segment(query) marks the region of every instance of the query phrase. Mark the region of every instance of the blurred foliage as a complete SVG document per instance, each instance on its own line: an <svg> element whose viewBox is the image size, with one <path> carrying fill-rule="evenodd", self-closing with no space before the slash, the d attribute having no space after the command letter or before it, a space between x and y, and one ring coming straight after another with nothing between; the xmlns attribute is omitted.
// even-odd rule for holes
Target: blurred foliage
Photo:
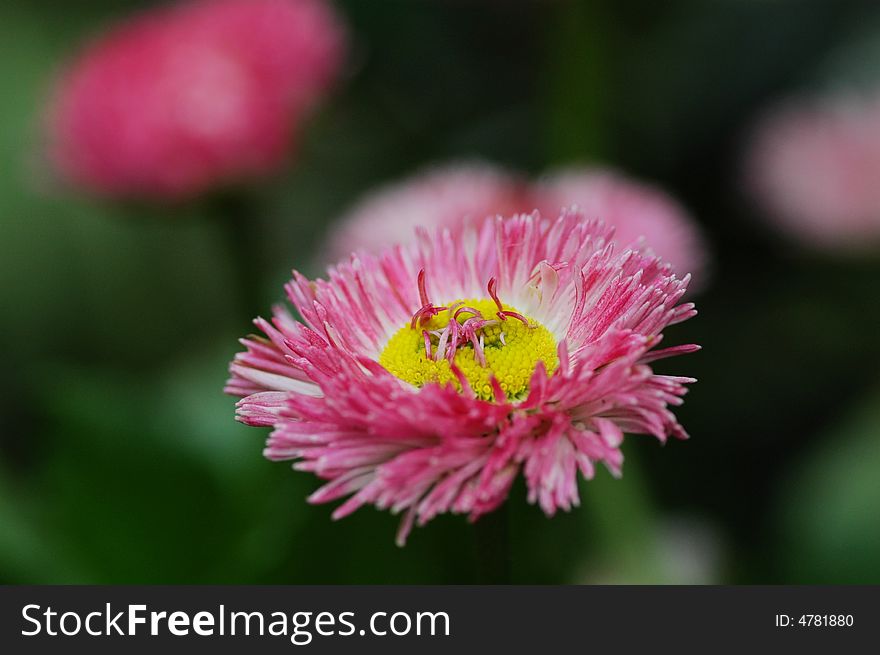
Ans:
<svg viewBox="0 0 880 655"><path fill-rule="evenodd" d="M823 439L798 459L794 471L784 480L777 509L781 541L775 556L785 578L803 583L824 584L852 584L877 583L880 578L877 559L880 548L880 486L877 481L880 462L880 394L874 391L853 416L823 435Z"/></svg>
<svg viewBox="0 0 880 655"><path fill-rule="evenodd" d="M288 170L251 193L250 298L214 201L175 207L122 206L78 196L52 179L41 153L40 120L53 74L88 34L146 2L17 0L0 5L0 168L0 354L8 369L0 384L0 582L224 583L471 582L481 579L475 530L461 517L443 517L413 535L405 550L393 546L396 518L367 508L335 524L328 509L303 502L317 481L261 458L262 433L232 421L233 400L221 395L226 365L248 327L249 308L276 303L291 266L317 274L314 253L334 217L362 192L432 161L477 156L537 174L552 164L599 159L665 185L692 209L712 239L716 260L710 287L697 299L701 316L669 332L668 341L703 343L704 352L666 365L670 371L700 378L679 415L694 439L660 448L647 436L628 439L626 476L614 482L604 470L582 488L583 508L551 520L524 502L525 490L515 486L507 511L514 581L681 581L663 534L669 517L690 517L703 527L674 542L679 558L715 562L705 543L722 544L724 564L704 573L703 582L880 582L878 488L880 432L877 385L880 261L823 258L795 249L762 225L740 195L737 166L742 135L762 107L788 94L847 77L880 80L880 66L859 55L880 41L880 10L871 2L802 2L739 0L649 2L339 2L356 38L347 78L314 121ZM847 419L861 397L866 409Z"/></svg>

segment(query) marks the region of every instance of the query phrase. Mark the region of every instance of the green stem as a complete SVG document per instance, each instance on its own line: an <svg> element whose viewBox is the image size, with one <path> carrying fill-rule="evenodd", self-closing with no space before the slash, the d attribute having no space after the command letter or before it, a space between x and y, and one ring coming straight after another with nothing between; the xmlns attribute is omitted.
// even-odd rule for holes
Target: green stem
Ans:
<svg viewBox="0 0 880 655"><path fill-rule="evenodd" d="M262 260L262 245L260 241L261 229L259 223L259 213L255 199L245 192L230 192L214 199L210 207L212 216L218 218L226 246L226 256L241 316L249 323L255 317L266 312L261 302Z"/></svg>
<svg viewBox="0 0 880 655"><path fill-rule="evenodd" d="M506 502L500 508L480 518L474 526L478 567L478 584L509 584L511 564L509 519L508 508Z"/></svg>
<svg viewBox="0 0 880 655"><path fill-rule="evenodd" d="M607 152L607 136L605 126L606 68L607 60L605 7L601 1L567 0L556 5L547 40L547 55L546 96L548 100L547 115L547 164L560 165L580 161L597 159Z"/></svg>
<svg viewBox="0 0 880 655"><path fill-rule="evenodd" d="M609 49L608 31L612 27L607 17L611 6L602 1L568 0L557 4L547 43L548 125L545 150L546 166L557 166L609 157L611 146L607 127L609 64L612 59ZM628 440L628 450L623 479L617 481L603 471L598 471L595 479L581 485L582 511L590 525L585 526L586 537L595 547L598 563L616 579L629 582L659 582L663 578L656 557L656 527L648 489L637 458L631 447L638 444L638 440Z"/></svg>

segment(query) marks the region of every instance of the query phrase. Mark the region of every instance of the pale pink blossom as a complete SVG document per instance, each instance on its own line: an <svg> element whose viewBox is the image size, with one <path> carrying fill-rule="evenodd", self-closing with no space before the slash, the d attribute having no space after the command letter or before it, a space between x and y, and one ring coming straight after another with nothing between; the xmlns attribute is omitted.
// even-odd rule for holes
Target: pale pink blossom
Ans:
<svg viewBox="0 0 880 655"><path fill-rule="evenodd" d="M336 75L341 65L345 40L340 21L325 0L194 0L146 11L100 36L67 68L56 86L49 118L49 150L56 167L66 180L102 195L159 199L188 198L220 185L240 182L277 170L292 151L300 123Z"/></svg>
<svg viewBox="0 0 880 655"><path fill-rule="evenodd" d="M765 215L791 236L814 247L836 250L860 250L880 245L880 99L840 97L811 102L791 103L770 112L760 120L749 142L745 160L745 172L748 188Z"/></svg>
<svg viewBox="0 0 880 655"><path fill-rule="evenodd" d="M635 181L609 169L597 168L571 168L556 172L540 180L533 188L532 196L536 209L547 215L553 215L562 208L574 204L589 218L598 218L615 228L614 240L629 246L647 246L669 263L679 275L690 273L701 285L705 278L707 259L707 247L700 228L680 203L658 187Z"/></svg>
<svg viewBox="0 0 880 655"><path fill-rule="evenodd" d="M529 499L549 515L578 505L577 473L590 479L599 463L620 476L624 433L647 433L661 440L687 437L670 409L680 404L690 378L654 373L650 361L698 350L693 344L658 349L664 329L696 314L692 303L680 303L690 277L675 278L669 265L650 254L614 245L611 229L572 210L552 221L537 214L497 217L429 230L421 228L416 242L371 254L364 251L329 269L327 279L309 280L297 272L285 289L302 322L279 306L271 320L254 321L261 334L241 340L246 350L235 357L226 391L239 397L237 418L248 425L273 427L264 455L273 460L294 460L294 469L311 472L326 481L309 499L313 504L345 499L332 515L340 519L366 504L404 514L397 540L402 544L411 528L445 512L467 514L472 521L503 503L517 475L524 476Z"/></svg>
<svg viewBox="0 0 880 655"><path fill-rule="evenodd" d="M465 163L438 167L373 192L358 202L340 221L330 236L326 259L333 262L360 248L374 253L389 245L412 238L414 226L455 226L464 221L478 221L490 215L508 215L537 209L545 215L555 215L564 207L577 204L588 218L597 218L615 228L615 240L626 246L648 247L671 264L679 275L690 273L700 280L704 279L707 247L700 229L680 203L658 188L629 179L609 169L599 168L568 168L528 184L523 177L485 163Z"/></svg>
<svg viewBox="0 0 880 655"><path fill-rule="evenodd" d="M487 216L508 215L523 211L530 211L525 182L514 174L489 164L474 161L427 169L402 182L388 184L367 194L342 218L328 240L325 256L326 261L337 261L360 249L375 253L401 240L414 239L415 227L420 226L431 229L442 226L452 227L469 220L481 220Z"/></svg>

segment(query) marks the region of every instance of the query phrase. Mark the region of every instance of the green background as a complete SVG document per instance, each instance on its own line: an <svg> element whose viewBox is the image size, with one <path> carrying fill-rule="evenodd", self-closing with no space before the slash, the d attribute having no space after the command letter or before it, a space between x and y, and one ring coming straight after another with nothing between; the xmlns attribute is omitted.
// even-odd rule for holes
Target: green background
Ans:
<svg viewBox="0 0 880 655"><path fill-rule="evenodd" d="M476 582L485 579L486 553L463 517L442 517L414 532L403 550L393 544L397 518L367 508L340 522L330 521L331 507L304 503L318 481L260 456L265 433L233 422L233 400L221 393L228 365L256 307L266 314L292 267L319 275L314 253L337 216L363 192L433 162L478 157L534 174L565 163L600 161L665 186L691 209L711 240L714 263L694 320L667 331L669 343L701 342L703 352L663 363L662 371L699 377L678 416L694 438L660 447L650 436L628 438L624 479L615 482L604 470L582 488L582 508L549 520L527 503L521 483L508 502L512 581L534 583L591 582L880 583L880 256L843 257L805 251L768 228L742 192L739 165L747 129L766 106L791 94L880 81L880 10L871 2L801 2L742 0L647 2L355 1L338 3L354 39L343 81L311 123L288 169L247 194L246 219L250 226L245 265L221 215L229 204L223 198L173 207L122 205L75 195L54 182L41 151L40 119L54 73L84 39L143 4L115 0L13 0L0 4L0 421L0 583L408 583Z"/></svg>

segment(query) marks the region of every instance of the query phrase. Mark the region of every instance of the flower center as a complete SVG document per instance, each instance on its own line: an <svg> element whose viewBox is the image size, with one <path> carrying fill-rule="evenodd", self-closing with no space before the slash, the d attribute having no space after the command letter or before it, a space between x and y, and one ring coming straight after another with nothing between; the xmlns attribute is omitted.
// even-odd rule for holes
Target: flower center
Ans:
<svg viewBox="0 0 880 655"><path fill-rule="evenodd" d="M461 299L440 307L431 304L424 290L424 272L418 276L423 306L414 314L411 323L401 327L390 339L379 357L379 363L395 376L417 387L430 382L452 383L461 391L463 377L480 399L497 400L492 381L493 376L508 400L522 399L527 394L530 380L539 362L543 362L549 374L559 366L555 338L544 326L498 300L494 279L489 282L488 288L491 299Z"/></svg>

